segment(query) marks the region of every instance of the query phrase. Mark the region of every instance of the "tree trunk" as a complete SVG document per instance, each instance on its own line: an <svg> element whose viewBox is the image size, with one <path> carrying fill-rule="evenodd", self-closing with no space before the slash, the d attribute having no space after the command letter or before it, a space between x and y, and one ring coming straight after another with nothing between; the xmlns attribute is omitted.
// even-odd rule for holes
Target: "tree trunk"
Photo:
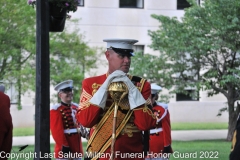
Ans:
<svg viewBox="0 0 240 160"><path fill-rule="evenodd" d="M236 125L237 116L236 116L235 112L231 114L229 112L229 119L228 128L227 141L232 141L233 135Z"/></svg>
<svg viewBox="0 0 240 160"><path fill-rule="evenodd" d="M236 125L237 117L238 115L234 109L234 103L228 103L229 113L228 129L227 140L228 141L232 141L233 135Z"/></svg>

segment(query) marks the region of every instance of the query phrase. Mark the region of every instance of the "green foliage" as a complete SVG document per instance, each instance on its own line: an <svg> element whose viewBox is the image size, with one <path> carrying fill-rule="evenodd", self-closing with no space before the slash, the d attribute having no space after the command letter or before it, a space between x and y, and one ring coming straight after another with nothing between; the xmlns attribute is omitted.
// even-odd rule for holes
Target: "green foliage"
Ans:
<svg viewBox="0 0 240 160"><path fill-rule="evenodd" d="M138 69L138 74L143 75L147 78L170 90L170 93L186 93L185 88L193 88L198 92L202 90L206 90L209 97L220 93L226 96L230 119L229 125L231 129L229 133L232 134L235 126L236 117L240 111L240 105L234 109L234 103L240 99L240 53L240 0L205 0L202 6L197 5L195 0L189 0L191 7L185 9L185 14L180 20L175 17L169 17L155 14L151 15L154 19L158 20L160 24L158 30L150 31L148 33L151 38L152 42L150 46L154 51L159 51L159 55L148 58L148 55L139 57L138 62L134 62L132 67ZM141 62L144 69L139 69L136 65ZM200 98L198 94L193 94L194 98Z"/></svg>
<svg viewBox="0 0 240 160"><path fill-rule="evenodd" d="M50 84L54 86L59 83L66 80L70 79L74 81L74 95L73 102L79 103L79 95L80 93L82 80L84 79L84 74L91 71L89 70L96 67L97 55L97 48L90 48L84 40L84 36L80 34L78 29L76 29L72 32L68 32L67 27L65 27L65 31L57 33L51 33L50 36ZM35 62L33 57L32 61L28 61L25 65L24 71L26 80L27 82L31 81L31 90L35 90L35 76ZM52 97L51 102L56 103L57 93ZM28 85L28 83L25 84ZM76 22L71 22L74 23Z"/></svg>
<svg viewBox="0 0 240 160"><path fill-rule="evenodd" d="M1 17L0 34L0 79L5 85L8 90L10 84L14 84L15 89L17 93L18 108L21 109L21 95L29 93L35 92L36 66L36 15L36 11L27 5L26 1L22 0L6 0L0 2L1 7L0 12ZM76 26L77 20L71 20L71 23L66 23L64 32L58 33L50 33L50 85L55 85L60 82L71 78L74 82L75 92L74 100L77 104L79 101L79 92L81 88L81 82L86 72L90 72L91 69L96 67L97 55L97 48L90 48L84 40L83 36L78 29L71 27L71 30L68 30L69 24Z"/></svg>
<svg viewBox="0 0 240 160"><path fill-rule="evenodd" d="M0 80L2 80L8 89L10 84L17 84L16 88L16 92L21 93L21 86L19 80L21 76L21 68L24 63L34 54L35 46L34 41L35 43L35 31L34 27L35 19L35 11L30 8L26 5L26 1L12 0L5 0L0 2L0 7L1 5L0 14L1 17L0 34ZM14 97L19 101L20 101L20 97ZM18 105L21 109L20 103Z"/></svg>
<svg viewBox="0 0 240 160"><path fill-rule="evenodd" d="M169 83L169 79L162 79L163 85L168 88L172 87L175 92L184 92L184 88L189 87L193 87L199 90L209 90L209 96L220 93L224 94L229 99L233 99L233 102L239 99L239 79L234 75L240 75L239 68L239 54L238 52L240 48L239 35L239 22L240 14L239 10L240 6L238 1L220 0L212 1L206 0L203 6L201 7L195 4L195 1L189 1L193 4L191 8L185 9L185 14L181 21L174 17L172 18L159 15L152 15L152 17L158 20L161 24L158 31L149 31L149 34L152 39L152 43L150 47L157 50L161 53L159 57L163 67L158 69L162 71L158 74L168 74L172 79L171 84ZM233 98L229 93L229 88L235 95Z"/></svg>
<svg viewBox="0 0 240 160"><path fill-rule="evenodd" d="M173 83L172 78L167 74L162 74L163 68L167 69L166 66L163 66L163 59L162 59L157 56L156 56L149 54L135 53L135 55L136 56L132 57L131 63L130 74L142 77L146 79L151 83L156 83L161 86L165 88L170 88L167 86ZM159 100L162 102L168 102L170 95L161 94ZM164 84L167 82L169 84Z"/></svg>
<svg viewBox="0 0 240 160"><path fill-rule="evenodd" d="M83 35L79 34L79 30L77 28L73 33L61 32L63 33L52 34L50 44L51 48L50 63L51 68L50 69L51 84L56 85L64 80L71 79L74 81L74 102L79 103L79 95L80 93L82 80L84 79L84 74L91 71L89 70L97 67L96 64L98 54L97 53L98 48L90 48L84 40Z"/></svg>
<svg viewBox="0 0 240 160"><path fill-rule="evenodd" d="M35 48L34 41L35 43L35 29L34 31L35 16L34 11L29 10L28 7L24 1L18 1L6 0L0 2L1 8L0 13L1 17L0 34L0 62L1 66L0 73L0 79L7 79L12 82L11 75L19 75L19 68L32 55Z"/></svg>

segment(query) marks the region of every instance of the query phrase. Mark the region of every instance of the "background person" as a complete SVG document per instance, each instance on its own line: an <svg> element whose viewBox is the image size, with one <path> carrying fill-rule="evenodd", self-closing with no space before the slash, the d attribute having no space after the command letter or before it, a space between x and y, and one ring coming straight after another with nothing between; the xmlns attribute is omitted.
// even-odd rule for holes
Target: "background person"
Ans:
<svg viewBox="0 0 240 160"><path fill-rule="evenodd" d="M229 160L239 160L240 158L240 115L239 113L237 120L236 129L235 129L232 141L231 152L229 158Z"/></svg>
<svg viewBox="0 0 240 160"><path fill-rule="evenodd" d="M80 157L70 157L66 158L65 156L63 159L63 154L69 153L78 153L82 154L83 157L83 150L82 146L81 135L85 137L84 132L79 132L84 130L83 129L76 121L75 115L78 107L78 104L74 103L72 103L73 95L72 91L73 89L73 81L71 80L66 80L56 85L54 89L58 92L58 95L61 100L61 102L51 107L50 114L50 128L52 135L52 136L55 141L55 148L54 150L55 154L55 158L58 160L65 160L73 158L75 160L79 160L82 158Z"/></svg>
<svg viewBox="0 0 240 160"><path fill-rule="evenodd" d="M151 91L153 111L154 113L157 117L157 125L155 129L151 129L150 131L149 150L150 153L156 153L160 155L159 157L148 157L151 159L163 160L167 160L169 157L171 153L173 153L171 145L172 141L171 136L171 130L170 115L168 109L168 105L163 103L159 103L157 102L158 98L158 95L161 89L161 87L154 83L152 84L151 85Z"/></svg>
<svg viewBox="0 0 240 160"><path fill-rule="evenodd" d="M151 93L150 84L146 80L139 77L128 75L126 74L129 70L131 62L131 58L133 55L132 45L137 42L137 40L129 39L106 39L103 41L107 42L107 48L105 55L108 62L108 69L107 73L99 76L87 78L82 82L82 90L80 98L80 108L77 114L78 121L85 127L91 128L90 137L87 148L87 153L102 153L105 155L111 153L111 148L113 124L113 114L114 108L113 99L108 94L108 85L112 82L122 81L126 84L129 91L127 96L120 102L117 114L116 137L114 150L120 154L115 155L115 160L125 159L144 159L144 155L141 157L132 157L126 156L126 152L131 154L138 153L143 154L143 142L142 131L155 127L156 122L156 118L152 113L152 111L146 106L151 104L150 99ZM108 160L111 157L100 157L101 160L104 159ZM97 159L98 157L91 156L92 159Z"/></svg>
<svg viewBox="0 0 240 160"><path fill-rule="evenodd" d="M7 155L5 154L11 153L12 145L12 136L13 138L12 132L13 128L12 119L10 112L10 97L5 94L4 93L5 89L4 85L0 85L0 110L1 108L0 117L0 155L1 153L0 157L3 157L0 159L7 160L7 158L3 158Z"/></svg>

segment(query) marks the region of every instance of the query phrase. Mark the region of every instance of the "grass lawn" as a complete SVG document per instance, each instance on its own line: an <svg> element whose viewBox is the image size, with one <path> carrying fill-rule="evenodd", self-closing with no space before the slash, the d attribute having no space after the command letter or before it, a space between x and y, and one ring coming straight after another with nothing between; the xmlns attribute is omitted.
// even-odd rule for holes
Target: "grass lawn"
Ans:
<svg viewBox="0 0 240 160"><path fill-rule="evenodd" d="M227 160L230 152L231 142L227 142L224 140L205 140L203 141L174 141L173 140L172 145L174 152L171 156L171 160L181 160L185 159L190 160L199 160L204 159L208 160L210 159ZM172 130L202 130L223 129L227 129L228 125L227 123L172 123ZM19 158L13 158L11 159L26 160L32 160L33 158L34 150L34 146L30 145L22 151L18 152L19 148L18 146L14 146L12 149L12 153L18 153L16 154L10 154L13 155L17 156L18 154ZM23 128L14 128L13 131L13 135L16 136L23 136L34 135L34 127L27 127ZM51 154L53 151L54 146L52 143L51 146ZM86 144L86 142L83 142L84 151L85 150ZM28 158L27 156L33 156Z"/></svg>
<svg viewBox="0 0 240 160"><path fill-rule="evenodd" d="M181 160L185 159L190 160L199 160L203 159L208 160L210 159L227 160L229 155L230 151L231 142L227 142L223 140L207 140L205 141L174 141L173 140L172 145L174 152L171 157L170 159L173 160ZM34 153L34 146L30 145L32 146L29 146L21 152L16 152L20 149L18 148L20 147L14 146L12 150L13 150L12 153L18 153L19 156L22 155L18 160L26 160L28 157L25 156L30 155L30 153ZM54 146L52 143L51 145L51 152L53 152L53 148ZM86 146L86 142L83 143L84 151ZM34 159L31 157L29 157L29 160Z"/></svg>
<svg viewBox="0 0 240 160"><path fill-rule="evenodd" d="M17 158L12 158L13 160L17 159L18 160L33 160L34 158L34 145L29 145L29 146L24 149L24 150L19 152L19 146L13 146L12 149L12 154L10 155L17 156L19 157ZM50 144L51 155L53 155L54 148L54 144ZM87 142L84 142L82 143L83 145L84 152L86 150ZM56 159L49 157L53 160L54 160ZM9 159L11 159L10 157Z"/></svg>
<svg viewBox="0 0 240 160"><path fill-rule="evenodd" d="M13 136L30 136L35 134L35 128L33 127L23 127L15 128L14 126L13 131Z"/></svg>
<svg viewBox="0 0 240 160"><path fill-rule="evenodd" d="M199 160L203 159L208 160L212 159L225 160L229 159L229 155L231 146L231 142L228 142L224 140L204 140L200 141L173 141L172 145L174 152L171 157L171 160L180 160L184 159L193 160Z"/></svg>
<svg viewBox="0 0 240 160"><path fill-rule="evenodd" d="M171 123L171 126L172 130L207 130L224 129L228 129L228 124L227 122L211 123L199 123L181 122L178 123L174 122L176 123Z"/></svg>
<svg viewBox="0 0 240 160"><path fill-rule="evenodd" d="M172 130L204 130L221 129L226 129L228 128L228 124L226 123L220 122L222 123L184 123L180 122L182 123L171 123ZM34 127L26 127L22 128L13 128L13 136L23 136L34 135Z"/></svg>

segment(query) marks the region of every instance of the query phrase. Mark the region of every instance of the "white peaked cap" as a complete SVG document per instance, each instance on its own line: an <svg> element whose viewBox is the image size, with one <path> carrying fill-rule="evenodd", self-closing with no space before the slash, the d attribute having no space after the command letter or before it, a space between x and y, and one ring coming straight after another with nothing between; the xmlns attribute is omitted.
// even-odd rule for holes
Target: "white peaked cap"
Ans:
<svg viewBox="0 0 240 160"><path fill-rule="evenodd" d="M151 86L151 94L155 94L159 92L159 91L163 89L155 83L152 83Z"/></svg>
<svg viewBox="0 0 240 160"><path fill-rule="evenodd" d="M73 88L73 80L68 80L64 81L58 84L54 87L54 90L58 91L58 92L63 89L68 88L68 87Z"/></svg>
<svg viewBox="0 0 240 160"><path fill-rule="evenodd" d="M138 43L138 40L132 39L120 39L117 38L113 39L103 39L104 42L107 42L107 48L111 48L111 47L123 49L133 49L133 43L134 45L137 41Z"/></svg>
<svg viewBox="0 0 240 160"><path fill-rule="evenodd" d="M4 85L0 85L0 92L4 92L3 93L5 92L5 86Z"/></svg>

